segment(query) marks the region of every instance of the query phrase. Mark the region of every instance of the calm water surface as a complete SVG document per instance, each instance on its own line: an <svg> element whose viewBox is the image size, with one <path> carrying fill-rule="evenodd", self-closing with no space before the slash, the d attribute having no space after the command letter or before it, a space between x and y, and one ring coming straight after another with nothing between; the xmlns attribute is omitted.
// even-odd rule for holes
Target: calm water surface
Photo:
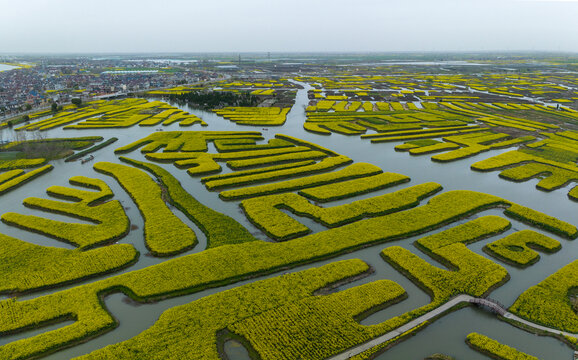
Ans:
<svg viewBox="0 0 578 360"><path fill-rule="evenodd" d="M181 108L199 116L208 123L208 127L179 128L176 124L162 128L169 130L262 131L265 138L270 139L277 133L286 134L316 143L348 156L357 162L367 162L382 167L384 171L401 173L411 177L411 182L388 189L332 203L331 206L382 194L421 183L433 181L443 185L444 191L464 189L490 193L549 214L574 224L578 223L577 204L567 199L567 188L548 193L534 189L537 180L522 183L512 183L500 179L497 172L481 173L470 171L469 166L475 162L508 150L491 151L474 157L446 164L433 163L427 155L417 157L393 151L395 143L373 144L356 136L351 137L340 135L322 136L306 132L303 128L307 98L306 89L298 91L296 102L284 126L265 130L260 127L239 126L212 113L193 109L187 106ZM460 359L487 359L465 346L464 339L468 333L477 331L543 359L571 359L571 349L555 339L540 337L524 332L474 308L466 308L442 318L413 337L381 355L378 359L419 359L436 352L446 353ZM22 199L29 197L46 197L45 190L50 185L67 186L69 177L82 175L99 178L107 182L124 206L132 224L139 228L118 242L132 244L142 253L138 263L111 276L145 267L165 261L148 256L142 240L143 221L133 201L113 179L92 170L93 163L103 161L120 162L112 150L150 134L155 128L137 126L129 129L81 130L52 129L48 133L48 137L100 135L106 138L115 136L120 139L112 145L94 153L95 161L84 164L54 161L55 169L37 181L2 196L2 210L31 214L40 213L22 206ZM165 310L220 291L256 281L252 279L215 289L209 289L193 294L150 304L129 303L123 294L110 295L105 301L107 308L121 322L117 329L88 342L45 357L52 360L67 359L87 353L107 345L132 338L152 325ZM384 248L395 245L404 247L435 264L435 262L417 250L412 243L419 237L412 237L404 240L376 245L309 265L298 266L288 271L298 271L339 260L361 258L376 270L372 275L342 287L342 289L381 279L390 279L400 284L410 295L407 299L372 315L362 321L364 325L376 324L430 302L429 296L383 261L379 255ZM558 269L576 259L578 244L546 233L562 242L563 249L556 254L544 255L538 263L524 270L502 264L512 276L510 281L492 293L492 297L509 306L527 288L539 282ZM187 190L203 203L236 219L260 239L268 239L244 217L237 202L222 202L217 193L207 191L197 178L193 178L168 163L162 166L176 176ZM23 231L0 223L0 232L37 244L67 248L71 247L55 240ZM525 224L510 219L514 227L503 234L489 238L468 246L475 252L488 258L481 250L484 245L517 230L530 228ZM231 359L246 359L246 352L238 343L230 341L224 346ZM0 345L69 324L64 322L41 330L0 338ZM204 235L182 213L174 212L195 230L199 238L199 246L181 256L203 250L206 243ZM503 215L501 210L489 210L475 215L464 221L485 215ZM300 219L315 232L326 229L307 219ZM138 150L123 156L138 159L145 159ZM49 290L25 296L31 298L54 292ZM283 272L257 278L270 278ZM42 214L52 218L58 215ZM215 152L211 144L208 151Z"/></svg>
<svg viewBox="0 0 578 360"><path fill-rule="evenodd" d="M14 66L0 63L0 72L2 71L6 71L16 69L18 68L18 66Z"/></svg>

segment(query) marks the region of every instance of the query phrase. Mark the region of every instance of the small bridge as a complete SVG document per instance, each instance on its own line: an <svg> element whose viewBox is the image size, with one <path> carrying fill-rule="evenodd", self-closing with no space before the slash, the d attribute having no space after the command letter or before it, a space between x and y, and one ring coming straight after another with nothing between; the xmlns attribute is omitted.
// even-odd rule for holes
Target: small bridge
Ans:
<svg viewBox="0 0 578 360"><path fill-rule="evenodd" d="M504 305L497 301L489 298L471 298L470 303L478 305L481 307L486 309L493 313L503 316L507 313L507 311Z"/></svg>
<svg viewBox="0 0 578 360"><path fill-rule="evenodd" d="M518 317L511 313L507 312L506 307L496 300L489 298L478 298L468 295L463 294L455 297L444 304L417 318L412 320L398 328L371 340L340 353L327 360L346 360L367 350L388 341L396 338L408 331L413 329L426 321L432 321L444 314L449 310L460 304L467 303L475 304L495 314L501 315L507 319L523 324L533 329L557 335L561 335L578 338L578 334L569 333L539 325ZM578 360L578 351L574 353L574 360Z"/></svg>

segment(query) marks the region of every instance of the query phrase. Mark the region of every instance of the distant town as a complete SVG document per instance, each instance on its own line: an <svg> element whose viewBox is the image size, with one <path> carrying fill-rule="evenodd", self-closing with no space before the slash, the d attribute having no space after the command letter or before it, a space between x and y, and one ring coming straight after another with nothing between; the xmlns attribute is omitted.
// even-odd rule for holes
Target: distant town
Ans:
<svg viewBox="0 0 578 360"><path fill-rule="evenodd" d="M98 59L34 58L21 63L5 61L8 65L17 67L16 71L0 71L0 118L6 118L44 107L49 107L53 103L61 104L70 103L73 98L78 98L82 101L104 99L141 91L214 80L222 76L215 72L202 69L196 63L152 60L132 61L118 59ZM0 64L4 62L0 59Z"/></svg>

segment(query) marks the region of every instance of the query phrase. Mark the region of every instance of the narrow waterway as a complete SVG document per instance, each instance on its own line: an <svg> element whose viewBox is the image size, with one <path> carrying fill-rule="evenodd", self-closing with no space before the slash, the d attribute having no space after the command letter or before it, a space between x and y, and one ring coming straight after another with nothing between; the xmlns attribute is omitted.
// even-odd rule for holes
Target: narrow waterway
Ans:
<svg viewBox="0 0 578 360"><path fill-rule="evenodd" d="M20 67L16 66L0 63L0 72L5 71L13 70L18 68Z"/></svg>
<svg viewBox="0 0 578 360"><path fill-rule="evenodd" d="M183 106L178 107L202 118L210 126L203 127L180 128L177 124L161 127L167 130L262 131L265 141L280 133L310 141L350 157L355 161L372 163L390 172L395 172L411 176L411 182L388 189L327 204L333 206L432 181L440 183L445 191L465 189L493 194L552 215L574 224L578 223L576 212L578 205L566 198L567 189L560 189L549 193L535 190L536 180L520 183L507 182L499 178L496 172L484 173L473 172L468 167L473 163L507 150L491 151L466 159L445 164L432 162L428 156L412 156L394 151L395 143L373 144L356 136L333 135L323 136L306 132L303 128L310 85L294 82L304 88L297 91L296 100L284 126L266 128L237 125L212 113ZM537 337L517 329L475 309L464 309L440 319L416 336L381 355L379 359L420 359L435 352L440 352L455 356L459 359L485 359L465 346L464 340L469 332L477 331L523 350L542 359L570 359L571 350L556 339ZM114 179L94 171L91 166L97 161L121 162L112 150L149 135L156 127L134 127L127 129L79 130L54 129L47 132L49 137L102 135L105 139L114 136L120 139L116 143L94 153L95 161L84 164L56 161L54 170L35 182L2 196L3 210L29 214L40 214L21 205L25 197L47 197L45 190L50 185L68 186L68 178L81 175L103 179L112 189L125 208L132 224L138 228L118 242L133 244L142 254L137 264L107 277L146 267L167 260L148 256L142 238L143 220L134 203ZM52 360L68 359L135 336L152 325L164 310L230 288L281 274L281 272L151 304L142 305L129 301L123 294L114 294L105 299L106 308L121 322L117 329L90 341L45 357ZM342 289L381 279L393 279L406 290L409 296L406 300L374 314L363 321L365 325L375 324L428 303L430 297L380 258L380 251L389 246L396 245L405 247L428 261L441 266L414 247L413 243L418 237L376 245L312 264L295 267L288 271L298 271L343 259L361 258L376 270L369 276L342 287ZM542 260L524 271L502 263L511 275L511 280L490 295L508 306L526 289L575 259L578 252L578 242L568 241L538 229L562 243L562 251L548 255L541 254ZM266 236L248 221L240 210L238 202L224 202L219 199L218 192L208 192L198 179L171 165L161 164L181 181L183 187L205 205L231 216L245 226L260 239L267 240ZM0 232L37 244L70 248L67 244L0 223ZM484 245L517 230L530 228L525 224L512 220L512 229L502 235L495 236L468 246L472 251L489 258L482 250ZM204 250L205 246L204 236L182 213L174 212L194 229L201 241L195 248L180 256ZM65 325L65 323L41 330L0 338L0 345ZM489 210L469 218L485 215L503 215L501 210ZM232 341L225 347L234 354L235 350L244 351ZM138 159L145 159L138 150L123 156ZM323 226L308 221L314 232L326 230ZM49 290L25 296L30 298L55 291Z"/></svg>

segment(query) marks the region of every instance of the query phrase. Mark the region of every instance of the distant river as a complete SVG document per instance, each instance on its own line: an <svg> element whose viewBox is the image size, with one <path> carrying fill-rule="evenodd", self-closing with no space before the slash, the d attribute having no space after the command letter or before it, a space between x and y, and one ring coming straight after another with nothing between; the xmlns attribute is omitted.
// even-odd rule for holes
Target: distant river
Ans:
<svg viewBox="0 0 578 360"><path fill-rule="evenodd" d="M19 67L15 66L3 64L0 63L0 72L14 69L15 69Z"/></svg>

